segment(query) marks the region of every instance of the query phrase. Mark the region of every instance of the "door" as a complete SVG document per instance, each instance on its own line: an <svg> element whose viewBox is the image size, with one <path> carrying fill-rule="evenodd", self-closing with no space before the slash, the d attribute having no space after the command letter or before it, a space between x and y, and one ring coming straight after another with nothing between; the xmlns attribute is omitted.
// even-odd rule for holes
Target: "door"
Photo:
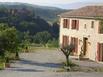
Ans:
<svg viewBox="0 0 103 77"><path fill-rule="evenodd" d="M83 54L86 55L87 55L88 47L88 38L85 38L84 36L83 41Z"/></svg>

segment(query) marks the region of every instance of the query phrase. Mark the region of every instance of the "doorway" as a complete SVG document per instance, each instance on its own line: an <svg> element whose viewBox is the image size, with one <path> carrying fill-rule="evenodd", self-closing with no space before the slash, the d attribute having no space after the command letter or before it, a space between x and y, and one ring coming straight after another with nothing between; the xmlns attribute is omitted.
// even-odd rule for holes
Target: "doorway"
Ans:
<svg viewBox="0 0 103 77"><path fill-rule="evenodd" d="M87 54L88 48L88 38L84 37L83 40L83 55L85 56Z"/></svg>

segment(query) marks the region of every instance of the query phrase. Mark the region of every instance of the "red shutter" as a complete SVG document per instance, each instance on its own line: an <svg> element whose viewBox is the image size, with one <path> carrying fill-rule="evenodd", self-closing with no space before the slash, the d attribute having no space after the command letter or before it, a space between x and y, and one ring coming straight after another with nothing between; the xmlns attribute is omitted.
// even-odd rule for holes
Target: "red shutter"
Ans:
<svg viewBox="0 0 103 77"><path fill-rule="evenodd" d="M77 20L77 30L79 30L79 20Z"/></svg>
<svg viewBox="0 0 103 77"><path fill-rule="evenodd" d="M70 25L70 20L68 18L67 26L68 30Z"/></svg>
<svg viewBox="0 0 103 77"><path fill-rule="evenodd" d="M75 44L76 46L75 51L77 54L78 50L78 38L75 38Z"/></svg>
<svg viewBox="0 0 103 77"><path fill-rule="evenodd" d="M67 36L63 36L62 47L66 46L67 44L68 46L68 37Z"/></svg>
<svg viewBox="0 0 103 77"><path fill-rule="evenodd" d="M71 37L71 44L73 44L73 37Z"/></svg>
<svg viewBox="0 0 103 77"><path fill-rule="evenodd" d="M71 37L71 44L75 45L74 44L74 39L75 38ZM72 51L75 52L75 49Z"/></svg>
<svg viewBox="0 0 103 77"><path fill-rule="evenodd" d="M73 19L72 22L71 29L73 29L74 21L73 23Z"/></svg>
<svg viewBox="0 0 103 77"><path fill-rule="evenodd" d="M68 20L66 18L66 24L65 25L66 27L65 28L69 27L68 26Z"/></svg>
<svg viewBox="0 0 103 77"><path fill-rule="evenodd" d="M65 18L63 21L63 28L65 28Z"/></svg>
<svg viewBox="0 0 103 77"><path fill-rule="evenodd" d="M67 18L66 20L65 18L63 21L63 28L67 28L68 22Z"/></svg>
<svg viewBox="0 0 103 77"><path fill-rule="evenodd" d="M63 39L65 39L63 35L62 40L62 47L64 47L65 40Z"/></svg>

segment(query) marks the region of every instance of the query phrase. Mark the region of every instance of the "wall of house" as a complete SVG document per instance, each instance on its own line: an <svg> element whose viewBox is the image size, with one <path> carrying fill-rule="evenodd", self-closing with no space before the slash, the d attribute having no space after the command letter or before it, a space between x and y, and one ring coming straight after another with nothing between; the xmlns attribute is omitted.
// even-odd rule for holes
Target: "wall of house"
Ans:
<svg viewBox="0 0 103 77"><path fill-rule="evenodd" d="M70 37L74 37L78 38L78 51L77 56L79 56L81 49L81 48L83 44L83 37L89 38L88 39L88 48L87 55L84 57L90 58L92 60L97 60L97 44L98 42L103 43L103 34L98 34L98 32L99 20L87 19L72 18L60 18L60 35L59 39L60 41L60 45L62 45L63 35L68 36L69 36L69 44L71 39ZM72 22L71 24L72 19L73 20L79 20L79 30L77 30L71 29ZM69 29L67 28L63 28L63 20L65 19L69 19L70 21L69 25ZM94 26L95 27L91 28L91 24L93 20L94 22Z"/></svg>

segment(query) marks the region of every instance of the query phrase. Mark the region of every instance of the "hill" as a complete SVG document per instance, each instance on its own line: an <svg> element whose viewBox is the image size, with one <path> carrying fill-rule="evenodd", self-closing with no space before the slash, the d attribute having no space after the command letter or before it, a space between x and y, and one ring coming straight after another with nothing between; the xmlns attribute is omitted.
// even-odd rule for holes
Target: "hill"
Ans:
<svg viewBox="0 0 103 77"><path fill-rule="evenodd" d="M20 37L23 38L23 37L25 33L25 32L29 32L29 35L31 39L32 39L32 38L36 33L46 31L50 33L53 39L54 38L58 38L59 32L59 25L57 23L57 19L58 19L57 15L60 13L64 12L65 10L53 7L49 7L43 6L34 5L22 3L0 3L0 23L5 23L12 27L13 25L20 33ZM53 24L51 24L47 23L49 22Z"/></svg>
<svg viewBox="0 0 103 77"><path fill-rule="evenodd" d="M35 16L39 16L45 20L49 22L55 22L57 19L58 18L57 15L65 11L66 10L54 7L42 6L41 6L30 4L24 3L10 2L3 2L5 3L0 3L0 9L3 8L1 9L5 8L9 10L12 9L21 10L26 8L28 10L32 12L35 12Z"/></svg>

